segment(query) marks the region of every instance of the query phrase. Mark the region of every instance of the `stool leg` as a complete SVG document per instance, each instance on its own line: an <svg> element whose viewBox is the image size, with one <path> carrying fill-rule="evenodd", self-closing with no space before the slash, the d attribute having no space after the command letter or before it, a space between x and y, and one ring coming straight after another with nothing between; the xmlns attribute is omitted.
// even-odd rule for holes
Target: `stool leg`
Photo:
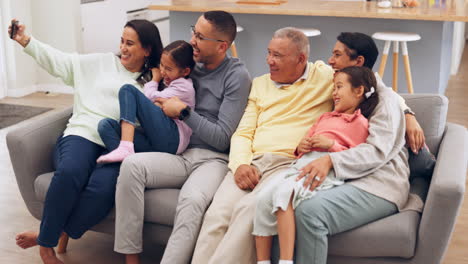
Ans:
<svg viewBox="0 0 468 264"><path fill-rule="evenodd" d="M379 76L383 79L384 74L387 61L389 51L391 43L391 41L385 41L384 49L383 52L381 60L381 63L379 69Z"/></svg>
<svg viewBox="0 0 468 264"><path fill-rule="evenodd" d="M409 58L408 53L406 40L401 43L402 45L402 54L404 62L405 70L406 75L408 92L411 94L415 93L414 92L413 89L412 76L410 66Z"/></svg>
<svg viewBox="0 0 468 264"><path fill-rule="evenodd" d="M237 58L238 56L237 50L235 42L233 42L231 46L231 51L232 57L233 57Z"/></svg>
<svg viewBox="0 0 468 264"><path fill-rule="evenodd" d="M399 48L398 41L394 41L393 52L393 79L392 81L393 89L396 93L398 90L398 58Z"/></svg>
<svg viewBox="0 0 468 264"><path fill-rule="evenodd" d="M69 238L67 234L64 233L60 236L57 251L57 253L65 253L67 248Z"/></svg>

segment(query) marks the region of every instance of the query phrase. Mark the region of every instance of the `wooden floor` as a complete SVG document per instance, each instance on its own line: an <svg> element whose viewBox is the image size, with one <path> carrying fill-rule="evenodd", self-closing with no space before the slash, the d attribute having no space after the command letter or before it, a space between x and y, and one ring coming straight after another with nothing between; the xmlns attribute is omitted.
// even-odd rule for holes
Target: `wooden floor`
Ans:
<svg viewBox="0 0 468 264"><path fill-rule="evenodd" d="M5 135L12 127L0 130L0 222L2 226L0 230L0 263L11 263L20 264L41 263L36 249L22 250L14 245L14 237L16 233L25 230L37 230L40 223L29 214L19 193L9 159L5 143ZM70 242L68 252L60 257L68 264L95 263L99 264L124 263L122 255L113 252L113 239L109 236L88 231L82 239ZM468 126L468 105L466 101L468 97L468 42L467 44L459 73L450 79L446 94L449 99L448 121ZM465 199L448 249L443 264L468 264L468 201ZM72 105L73 99L72 95L36 93L22 98L5 98L0 100L1 103L21 104L34 106L51 107L58 109ZM142 263L155 263L160 259L163 248L153 249L144 252Z"/></svg>

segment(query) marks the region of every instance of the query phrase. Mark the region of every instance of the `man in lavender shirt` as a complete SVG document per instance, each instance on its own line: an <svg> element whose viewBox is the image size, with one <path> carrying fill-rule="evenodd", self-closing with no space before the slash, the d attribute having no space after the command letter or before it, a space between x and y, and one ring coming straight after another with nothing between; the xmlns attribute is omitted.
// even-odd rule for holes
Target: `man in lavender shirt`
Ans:
<svg viewBox="0 0 468 264"><path fill-rule="evenodd" d="M161 263L189 263L201 225L204 214L216 191L227 172L227 164L230 139L242 116L250 90L251 79L244 64L238 59L227 56L226 52L234 40L236 33L236 24L232 15L223 11L210 11L203 14L192 28L192 37L190 42L194 49L194 58L197 63L191 76L196 90L196 106L193 110L176 97L168 99L159 99L166 116L183 120L193 131L187 150L180 155L156 152L148 153L138 153L127 158L122 164L116 192L116 226L114 251L126 254L126 264L139 263L138 254L142 252L142 232L144 217L144 188L181 188L177 206L174 226Z"/></svg>

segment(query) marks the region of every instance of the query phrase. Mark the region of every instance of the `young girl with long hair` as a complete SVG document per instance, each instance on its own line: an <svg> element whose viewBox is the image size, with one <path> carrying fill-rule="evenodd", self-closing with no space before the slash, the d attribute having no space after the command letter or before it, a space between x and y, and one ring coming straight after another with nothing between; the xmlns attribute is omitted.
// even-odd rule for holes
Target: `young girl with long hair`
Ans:
<svg viewBox="0 0 468 264"><path fill-rule="evenodd" d="M269 182L263 191L259 193L253 232L255 237L258 263L265 264L270 263L270 256L272 236L278 234L280 247L280 264L292 264L295 236L295 221L294 210L303 200L312 198L319 191L329 189L345 183L336 177L332 169L325 179L317 179L321 184L317 186L307 185L304 181L307 177L297 180L302 168L312 161L330 153L345 150L365 142L368 135L368 118L372 113L378 102L378 96L376 92L376 80L373 72L365 67L353 67L345 68L337 72L334 78L334 89L333 93L334 111L322 114L306 135L300 142L296 150L297 159L285 173L280 174Z"/></svg>
<svg viewBox="0 0 468 264"><path fill-rule="evenodd" d="M120 112L120 122L112 119L105 119L100 122L98 130L102 140L110 153L101 156L97 159L97 163L106 163L121 162L128 156L137 152L165 152L174 154L183 152L188 145L192 131L189 126L181 120L177 120L167 117L155 100L159 98L168 98L176 96L191 108L195 106L195 92L192 81L189 76L195 65L193 58L193 48L189 43L179 40L170 44L163 49L161 59L160 68L152 68L153 80L144 85L144 94L131 85L124 85L119 92ZM135 123L138 119L140 126Z"/></svg>

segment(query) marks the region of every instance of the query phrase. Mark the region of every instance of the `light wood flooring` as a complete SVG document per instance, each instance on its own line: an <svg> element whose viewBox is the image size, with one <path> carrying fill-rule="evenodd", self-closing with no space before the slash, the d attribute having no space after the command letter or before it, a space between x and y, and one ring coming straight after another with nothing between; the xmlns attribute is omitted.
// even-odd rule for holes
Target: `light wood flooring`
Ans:
<svg viewBox="0 0 468 264"><path fill-rule="evenodd" d="M2 226L0 230L0 263L9 263L22 264L41 263L37 248L26 250L19 249L14 243L15 234L24 230L38 230L39 222L29 214L19 193L11 166L5 143L5 134L15 126L0 130L0 222ZM122 255L113 252L113 240L110 236L93 232L87 232L82 239L76 241L70 240L67 253L59 256L68 264L94 263L98 264L125 263ZM466 100L468 96L468 49L466 47L458 75L454 76L450 79L446 94L450 101L448 116L448 121L468 126L468 104ZM465 199L448 249L443 264L468 264L468 201ZM0 100L3 103L20 104L47 107L52 107L59 109L71 105L73 101L72 95L36 93L22 98L5 98ZM142 257L142 263L157 263L161 257L163 248L152 248L145 251Z"/></svg>

